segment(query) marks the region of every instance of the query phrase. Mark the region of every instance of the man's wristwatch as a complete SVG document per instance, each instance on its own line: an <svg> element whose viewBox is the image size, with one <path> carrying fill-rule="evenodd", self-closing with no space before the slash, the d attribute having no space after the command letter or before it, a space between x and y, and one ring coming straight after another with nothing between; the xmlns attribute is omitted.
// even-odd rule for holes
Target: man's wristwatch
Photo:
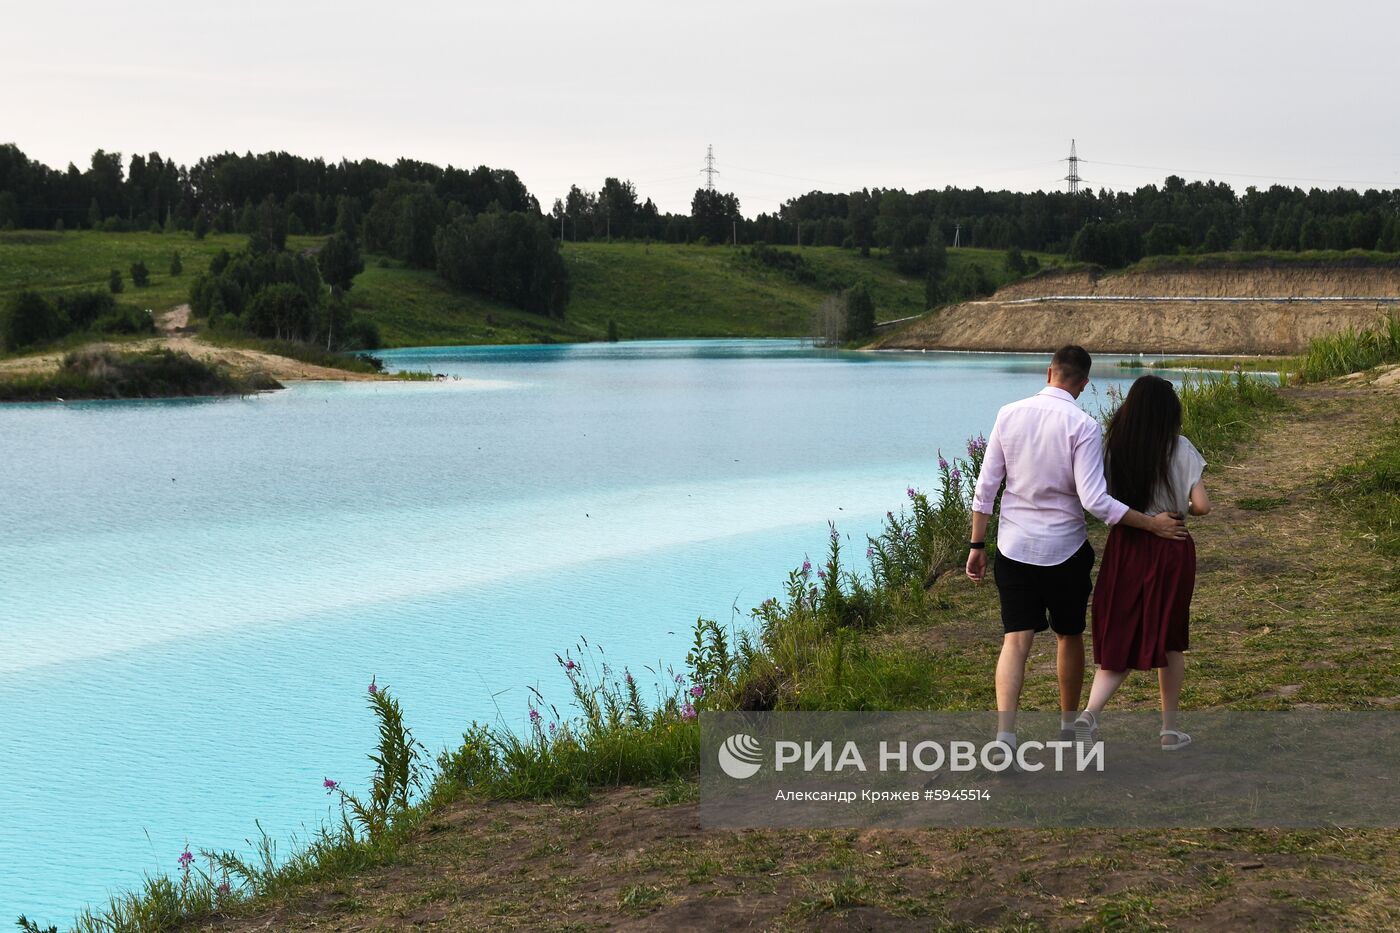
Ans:
<svg viewBox="0 0 1400 933"><path fill-rule="evenodd" d="M968 547L974 550L980 550L985 549L986 545L985 542L969 542Z"/></svg>

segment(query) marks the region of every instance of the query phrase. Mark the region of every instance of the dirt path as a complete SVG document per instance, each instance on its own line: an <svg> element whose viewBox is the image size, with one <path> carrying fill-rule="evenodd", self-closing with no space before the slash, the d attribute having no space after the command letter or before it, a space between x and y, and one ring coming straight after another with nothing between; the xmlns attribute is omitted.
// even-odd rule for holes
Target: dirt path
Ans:
<svg viewBox="0 0 1400 933"><path fill-rule="evenodd" d="M186 353L196 358L225 366L237 373L263 372L280 381L368 381L394 378L390 375L359 373L308 363L258 350L221 346L203 341L195 333L189 322L190 306L183 304L157 315L156 325L158 337L128 341L95 342L87 346L122 351L141 351L158 348L164 348ZM0 360L0 377L36 374L57 370L67 350Z"/></svg>
<svg viewBox="0 0 1400 933"><path fill-rule="evenodd" d="M1400 930L1400 831L1136 831L1002 830L705 832L695 802L663 803L657 788L624 788L600 794L586 806L517 802L457 803L435 814L392 864L349 878L315 884L249 913L197 928L225 931L569 929L676 930L1119 930L1276 931L1310 929ZM1214 465L1208 476L1217 510L1194 525L1201 563L1184 707L1392 706L1400 689L1393 637L1375 637L1378 620L1400 618L1400 587L1383 582L1394 574L1320 489L1318 479L1364 452L1400 413L1400 388L1388 377L1365 384L1295 390L1238 461ZM910 627L887 638L905 649L979 654L989 673L995 653L995 595L951 580L958 623ZM1028 685L1028 701L1045 709L1053 703L1053 659L1048 641L1038 647ZM1131 677L1121 700L1129 706L1155 703L1154 683Z"/></svg>
<svg viewBox="0 0 1400 933"><path fill-rule="evenodd" d="M158 315L156 322L157 331L164 335L191 332L189 321L191 310L189 304L181 304Z"/></svg>

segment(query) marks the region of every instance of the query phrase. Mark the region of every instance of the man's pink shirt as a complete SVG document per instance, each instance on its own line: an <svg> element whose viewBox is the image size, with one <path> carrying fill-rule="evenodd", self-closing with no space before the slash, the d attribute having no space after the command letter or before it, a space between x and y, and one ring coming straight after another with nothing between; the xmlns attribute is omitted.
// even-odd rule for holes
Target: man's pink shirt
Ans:
<svg viewBox="0 0 1400 933"><path fill-rule="evenodd" d="M973 510L991 515L998 490L1005 479L997 538L997 551L1019 562L1043 566L1055 566L1069 559L1087 540L1085 510L1111 526L1120 522L1129 507L1108 495L1104 471L1101 433L1097 421L1079 407L1070 392L1049 385L1035 396L1001 407L992 430L973 499Z"/></svg>

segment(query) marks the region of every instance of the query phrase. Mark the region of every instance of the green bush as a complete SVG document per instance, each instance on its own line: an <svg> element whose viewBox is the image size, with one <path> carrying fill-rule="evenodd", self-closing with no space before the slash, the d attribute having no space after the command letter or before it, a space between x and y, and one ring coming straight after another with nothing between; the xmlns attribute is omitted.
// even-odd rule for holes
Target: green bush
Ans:
<svg viewBox="0 0 1400 933"><path fill-rule="evenodd" d="M40 294L33 291L23 291L13 297L0 322L0 344L6 350L12 352L49 342L63 336L71 330L71 326L64 314Z"/></svg>
<svg viewBox="0 0 1400 933"><path fill-rule="evenodd" d="M130 270L133 284L138 287L146 287L149 283L149 271L144 262L139 260L131 265Z"/></svg>
<svg viewBox="0 0 1400 933"><path fill-rule="evenodd" d="M347 342L350 348L365 350L378 350L382 345L381 335L377 324L372 320L358 315L352 320L348 331Z"/></svg>
<svg viewBox="0 0 1400 933"><path fill-rule="evenodd" d="M88 290L60 295L56 301L57 306L67 317L75 330L85 329L101 318L114 312L116 308L116 301L110 291Z"/></svg>
<svg viewBox="0 0 1400 933"><path fill-rule="evenodd" d="M90 327L97 333L134 335L155 333L156 329L153 315L147 311L130 306L124 306L110 311L94 321Z"/></svg>

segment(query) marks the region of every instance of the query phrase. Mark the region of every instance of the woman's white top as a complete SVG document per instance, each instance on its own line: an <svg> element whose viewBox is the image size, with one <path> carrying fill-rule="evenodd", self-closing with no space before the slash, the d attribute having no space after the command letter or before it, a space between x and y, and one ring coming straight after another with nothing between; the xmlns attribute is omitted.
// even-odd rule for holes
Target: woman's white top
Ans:
<svg viewBox="0 0 1400 933"><path fill-rule="evenodd" d="M1185 515L1188 511L1190 491L1201 479L1207 464L1203 456L1185 436L1179 436L1173 450L1168 471L1170 489L1164 489L1159 482L1154 490L1151 503L1145 514L1150 516L1163 512L1177 512Z"/></svg>

